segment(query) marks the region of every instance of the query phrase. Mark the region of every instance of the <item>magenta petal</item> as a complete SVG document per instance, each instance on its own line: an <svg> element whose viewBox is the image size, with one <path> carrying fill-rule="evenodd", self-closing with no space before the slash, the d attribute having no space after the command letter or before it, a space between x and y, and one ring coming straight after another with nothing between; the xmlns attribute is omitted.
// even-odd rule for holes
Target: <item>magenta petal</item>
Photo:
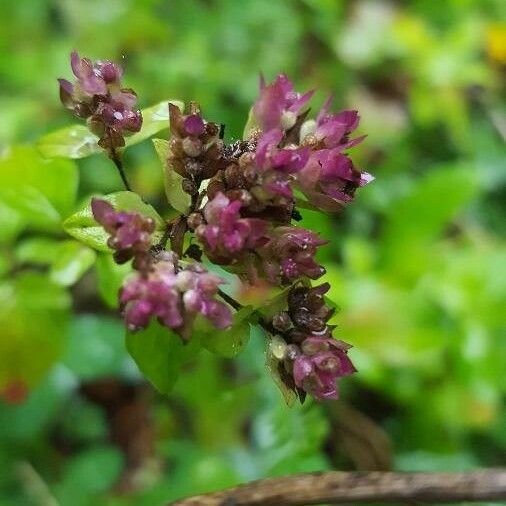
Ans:
<svg viewBox="0 0 506 506"><path fill-rule="evenodd" d="M71 67L74 74L77 78L81 78L81 59L78 54L77 51L73 50L71 54Z"/></svg>

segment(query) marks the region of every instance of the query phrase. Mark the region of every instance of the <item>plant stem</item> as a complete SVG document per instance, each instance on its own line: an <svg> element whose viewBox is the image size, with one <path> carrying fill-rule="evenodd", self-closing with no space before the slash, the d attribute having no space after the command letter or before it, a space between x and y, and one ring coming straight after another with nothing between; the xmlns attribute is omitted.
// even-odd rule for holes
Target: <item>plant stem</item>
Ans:
<svg viewBox="0 0 506 506"><path fill-rule="evenodd" d="M218 294L220 297L237 311L243 308L244 306L237 301L232 297L227 294L220 289L218 289Z"/></svg>
<svg viewBox="0 0 506 506"><path fill-rule="evenodd" d="M116 149L112 148L110 152L110 157L113 162L117 168L125 188L128 191L133 191L127 179L121 159L120 155Z"/></svg>

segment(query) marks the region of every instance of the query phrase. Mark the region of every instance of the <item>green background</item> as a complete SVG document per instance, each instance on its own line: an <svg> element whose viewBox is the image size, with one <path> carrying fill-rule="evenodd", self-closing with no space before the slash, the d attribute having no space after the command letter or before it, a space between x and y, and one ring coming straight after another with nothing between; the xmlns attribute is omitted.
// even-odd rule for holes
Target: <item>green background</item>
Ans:
<svg viewBox="0 0 506 506"><path fill-rule="evenodd" d="M0 254L0 505L155 506L180 497L267 476L327 469L457 470L506 465L506 413L504 409L506 349L505 149L505 108L502 88L506 62L506 5L502 0L380 1L294 0L1 0L0 50ZM355 345L351 354L360 372L342 382L341 402L287 407L264 367L264 337L253 334L244 352L234 359L220 359L204 351L184 368L171 395L162 397L146 383L125 351L122 324L114 307L114 294L125 271L114 269L110 259L66 237L60 225L89 193L121 190L119 178L108 160L96 155L77 162L41 159L34 146L40 136L76 121L59 104L56 77L70 77L69 54L72 48L91 58L110 58L125 65L125 83L137 91L142 108L168 98L199 101L207 119L226 124L227 140L238 139L257 91L259 71L270 80L280 71L289 74L300 91L317 87L314 110L333 92L336 106L360 109L366 141L353 151L357 164L377 177L339 217L305 212L302 224L315 229L331 242L320 254L332 286L330 297L339 307L336 335ZM124 161L133 187L166 216L160 165L150 141L129 148Z"/></svg>

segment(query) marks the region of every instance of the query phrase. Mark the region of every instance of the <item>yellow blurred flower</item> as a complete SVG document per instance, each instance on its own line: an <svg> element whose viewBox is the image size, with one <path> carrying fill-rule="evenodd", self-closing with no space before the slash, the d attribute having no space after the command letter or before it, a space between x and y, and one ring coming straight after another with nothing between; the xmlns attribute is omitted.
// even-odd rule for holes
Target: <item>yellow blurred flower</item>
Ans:
<svg viewBox="0 0 506 506"><path fill-rule="evenodd" d="M495 61L501 64L506 64L506 24L502 23L503 24L493 24L488 27L487 32L487 51L490 58Z"/></svg>

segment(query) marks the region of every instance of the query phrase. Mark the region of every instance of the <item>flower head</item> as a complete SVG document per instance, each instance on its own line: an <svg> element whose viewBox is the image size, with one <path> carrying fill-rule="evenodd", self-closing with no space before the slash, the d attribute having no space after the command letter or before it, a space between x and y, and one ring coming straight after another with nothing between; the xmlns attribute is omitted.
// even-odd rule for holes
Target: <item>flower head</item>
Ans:
<svg viewBox="0 0 506 506"><path fill-rule="evenodd" d="M306 147L298 148L295 146L283 149L278 147L283 137L283 132L279 129L275 128L261 135L258 141L255 157L256 166L263 172L270 170L276 170L288 174L292 174L296 173L302 169L308 160L310 150Z"/></svg>
<svg viewBox="0 0 506 506"><path fill-rule="evenodd" d="M126 324L130 332L146 327L152 318L156 318L161 324L176 331L185 339L189 338L190 326L197 314L204 316L217 328L222 329L229 327L232 321L232 315L229 307L225 304L214 299L219 285L223 283L222 279L214 274L210 273L200 264L195 263L185 266L180 265L177 255L173 253L164 252L159 254L148 273L136 273L126 281L120 292L120 305L123 311Z"/></svg>
<svg viewBox="0 0 506 506"><path fill-rule="evenodd" d="M356 370L347 354L348 349L352 347L343 341L330 338L310 337L303 341L300 348L302 352L295 359L293 363L293 376L295 385L310 394L318 400L339 398L336 381L339 377L346 376L356 372Z"/></svg>
<svg viewBox="0 0 506 506"><path fill-rule="evenodd" d="M190 114L184 115L177 106L169 103L169 110L171 137L168 163L174 170L189 181L198 182L212 177L222 166L222 155L223 143L219 136L219 126L215 123L205 121L202 116L197 104L191 103Z"/></svg>
<svg viewBox="0 0 506 506"><path fill-rule="evenodd" d="M240 214L241 202L237 200L232 201L221 192L205 205L204 216L206 223L198 226L196 230L196 235L204 245L206 251L217 263L228 263L239 256L243 251L256 248L260 243L266 229L266 221L253 218L242 218Z"/></svg>
<svg viewBox="0 0 506 506"><path fill-rule="evenodd" d="M141 112L136 108L137 97L132 89L121 88L122 68L109 60L100 60L93 62L87 58L80 58L75 50L71 55L71 67L76 80L74 84L64 79L59 79L60 91L60 98L64 106L73 111L76 116L87 120L90 130L100 137L99 144L106 149L124 146L124 135L141 130L142 120Z"/></svg>
<svg viewBox="0 0 506 506"><path fill-rule="evenodd" d="M263 260L263 269L270 281L276 284L285 281L293 281L303 276L316 279L325 273L325 269L315 261L315 255L318 247L327 243L327 241L319 239L315 232L301 228L289 226L281 226L274 229L269 235L269 241L258 251Z"/></svg>
<svg viewBox="0 0 506 506"><path fill-rule="evenodd" d="M374 179L371 175L356 168L349 157L341 153L340 147L332 149L322 149L312 153L307 164L297 175L297 183L313 205L323 210L332 211L338 210L353 199L356 188L363 186Z"/></svg>
<svg viewBox="0 0 506 506"><path fill-rule="evenodd" d="M136 254L147 252L151 245L152 234L155 229L154 219L135 213L116 211L109 202L101 199L93 198L91 204L93 215L96 221L102 225L106 232L110 234L107 244L111 248L122 254L119 256L123 262L128 260Z"/></svg>
<svg viewBox="0 0 506 506"><path fill-rule="evenodd" d="M261 130L266 132L274 128L279 128L283 130L287 130L293 127L296 123L298 114L310 99L315 91L310 91L302 96L294 91L292 82L283 74L277 76L274 82L267 85L262 77L260 81L260 94L253 107L253 112L256 120Z"/></svg>

